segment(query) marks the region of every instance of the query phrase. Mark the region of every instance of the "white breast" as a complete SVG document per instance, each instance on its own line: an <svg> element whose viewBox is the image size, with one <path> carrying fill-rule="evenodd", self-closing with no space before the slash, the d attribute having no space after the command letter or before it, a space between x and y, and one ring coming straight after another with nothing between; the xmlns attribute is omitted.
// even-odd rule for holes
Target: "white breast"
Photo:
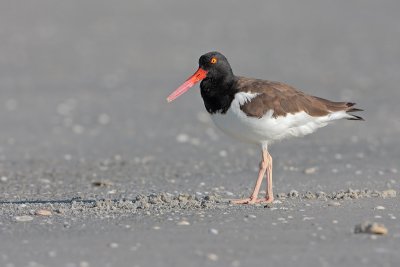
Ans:
<svg viewBox="0 0 400 267"><path fill-rule="evenodd" d="M255 143L266 145L276 141L291 137L297 137L306 135L312 133L317 129L325 126L331 121L343 118L347 118L350 116L344 111L334 112L322 117L312 117L305 112L301 112L293 114L289 114L275 118L273 116L274 110L269 110L262 118L248 117L239 107L250 101L259 94L246 92L241 92L236 94L229 109L225 114L217 113L211 115L212 119L218 128L219 128L225 133L233 137L246 142Z"/></svg>

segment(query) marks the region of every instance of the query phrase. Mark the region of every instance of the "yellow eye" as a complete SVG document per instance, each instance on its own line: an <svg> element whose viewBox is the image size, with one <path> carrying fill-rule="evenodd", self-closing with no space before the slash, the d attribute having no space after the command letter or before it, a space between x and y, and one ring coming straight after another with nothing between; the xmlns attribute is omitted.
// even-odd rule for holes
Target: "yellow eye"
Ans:
<svg viewBox="0 0 400 267"><path fill-rule="evenodd" d="M213 57L212 59L211 57L210 63L213 64L217 63L217 58Z"/></svg>

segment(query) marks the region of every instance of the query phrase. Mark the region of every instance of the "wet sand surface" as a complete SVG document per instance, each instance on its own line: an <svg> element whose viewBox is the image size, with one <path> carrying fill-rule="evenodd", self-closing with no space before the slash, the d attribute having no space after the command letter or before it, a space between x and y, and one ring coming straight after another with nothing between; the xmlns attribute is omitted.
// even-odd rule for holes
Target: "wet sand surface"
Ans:
<svg viewBox="0 0 400 267"><path fill-rule="evenodd" d="M400 4L395 1L368 1L344 2L298 1L247 3L242 1L216 2L211 1L158 3L150 1L39 1L35 3L0 3L0 149L0 266L233 266L396 266L400 263L399 185L400 83ZM197 86L172 104L166 103L165 97L197 69L198 56L212 50L217 50L227 55L235 74L285 82L311 94L330 99L354 101L363 109L364 122L340 121L304 138L288 140L271 145L270 152L274 159L274 190L277 198L273 205L236 206L229 204L229 199L248 196L255 182L260 154L259 148L240 143L225 136L214 127L205 111ZM365 222L383 224L388 234L355 233L356 226Z"/></svg>

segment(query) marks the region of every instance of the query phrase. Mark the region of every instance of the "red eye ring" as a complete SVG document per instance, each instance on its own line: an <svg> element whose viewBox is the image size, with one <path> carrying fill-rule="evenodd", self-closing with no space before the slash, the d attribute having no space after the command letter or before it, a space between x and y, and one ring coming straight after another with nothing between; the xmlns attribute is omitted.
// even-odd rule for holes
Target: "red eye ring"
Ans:
<svg viewBox="0 0 400 267"><path fill-rule="evenodd" d="M217 58L213 57L212 59L211 57L210 63L213 64L217 63Z"/></svg>

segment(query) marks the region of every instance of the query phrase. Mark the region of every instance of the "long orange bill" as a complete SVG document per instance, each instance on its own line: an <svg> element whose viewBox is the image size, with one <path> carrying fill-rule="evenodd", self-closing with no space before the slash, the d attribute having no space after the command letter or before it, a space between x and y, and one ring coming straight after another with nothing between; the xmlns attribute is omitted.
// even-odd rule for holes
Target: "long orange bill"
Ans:
<svg viewBox="0 0 400 267"><path fill-rule="evenodd" d="M174 100L184 93L190 88L197 83L205 78L207 74L207 71L206 71L201 68L200 68L191 76L179 87L172 93L167 97L167 101L170 102Z"/></svg>

